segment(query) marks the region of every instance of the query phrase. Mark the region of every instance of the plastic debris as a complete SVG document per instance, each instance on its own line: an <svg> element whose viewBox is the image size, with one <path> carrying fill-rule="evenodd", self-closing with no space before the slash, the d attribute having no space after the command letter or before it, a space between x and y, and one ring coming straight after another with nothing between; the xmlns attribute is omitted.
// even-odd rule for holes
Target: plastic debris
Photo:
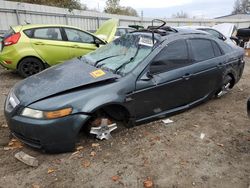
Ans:
<svg viewBox="0 0 250 188"><path fill-rule="evenodd" d="M164 122L162 123L169 124L174 122L174 121L170 119L165 119L161 121Z"/></svg>
<svg viewBox="0 0 250 188"><path fill-rule="evenodd" d="M201 133L200 138L201 139L203 140L205 136L205 134L203 133Z"/></svg>
<svg viewBox="0 0 250 188"><path fill-rule="evenodd" d="M22 151L19 152L15 154L15 158L29 166L36 167L38 166L38 160L34 157L31 156L27 154Z"/></svg>

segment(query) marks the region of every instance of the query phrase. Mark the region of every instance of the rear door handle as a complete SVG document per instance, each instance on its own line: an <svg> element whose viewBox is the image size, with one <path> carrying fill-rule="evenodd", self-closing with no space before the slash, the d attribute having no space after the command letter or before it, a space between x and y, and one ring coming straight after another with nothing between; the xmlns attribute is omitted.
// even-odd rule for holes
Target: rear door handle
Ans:
<svg viewBox="0 0 250 188"><path fill-rule="evenodd" d="M217 66L218 68L222 68L223 67L223 63L219 63Z"/></svg>
<svg viewBox="0 0 250 188"><path fill-rule="evenodd" d="M42 42L36 42L33 44L38 45L44 45L44 43Z"/></svg>
<svg viewBox="0 0 250 188"><path fill-rule="evenodd" d="M190 79L191 75L190 73L186 73L186 74L182 76L183 79L188 80Z"/></svg>
<svg viewBox="0 0 250 188"><path fill-rule="evenodd" d="M80 48L81 47L77 45L74 45L70 47L76 48Z"/></svg>

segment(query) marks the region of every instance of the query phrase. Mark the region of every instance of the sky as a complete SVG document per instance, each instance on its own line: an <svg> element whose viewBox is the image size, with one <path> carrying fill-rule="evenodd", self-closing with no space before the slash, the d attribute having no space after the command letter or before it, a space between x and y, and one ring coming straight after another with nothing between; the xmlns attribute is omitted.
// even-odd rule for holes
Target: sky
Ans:
<svg viewBox="0 0 250 188"><path fill-rule="evenodd" d="M130 6L137 10L139 16L143 10L143 17L148 17L171 18L173 14L182 11L186 13L191 17L206 18L212 18L227 15L231 13L234 5L234 0L120 0L120 4L123 6ZM81 4L82 3L86 4L89 8L94 8L101 11L104 9L106 0L81 0Z"/></svg>

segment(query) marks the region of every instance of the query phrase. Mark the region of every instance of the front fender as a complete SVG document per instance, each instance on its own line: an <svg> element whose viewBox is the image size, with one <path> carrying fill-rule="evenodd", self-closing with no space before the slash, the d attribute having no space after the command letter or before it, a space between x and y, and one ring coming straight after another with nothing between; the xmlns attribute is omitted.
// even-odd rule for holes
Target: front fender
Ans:
<svg viewBox="0 0 250 188"><path fill-rule="evenodd" d="M122 104L124 103L125 96L121 96L117 94L105 94L103 95L97 96L87 101L88 102L84 104L81 110L84 113L92 113L101 108L108 105L114 104L118 104L124 107L126 107Z"/></svg>

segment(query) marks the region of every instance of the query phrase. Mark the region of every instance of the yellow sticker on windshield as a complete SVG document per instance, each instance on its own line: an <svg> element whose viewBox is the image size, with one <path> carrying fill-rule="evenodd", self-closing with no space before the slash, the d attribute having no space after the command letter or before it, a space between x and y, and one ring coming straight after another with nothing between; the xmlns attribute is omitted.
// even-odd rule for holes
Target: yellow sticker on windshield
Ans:
<svg viewBox="0 0 250 188"><path fill-rule="evenodd" d="M99 69L98 70L91 72L90 75L95 78L97 78L105 75L106 74L103 70Z"/></svg>

